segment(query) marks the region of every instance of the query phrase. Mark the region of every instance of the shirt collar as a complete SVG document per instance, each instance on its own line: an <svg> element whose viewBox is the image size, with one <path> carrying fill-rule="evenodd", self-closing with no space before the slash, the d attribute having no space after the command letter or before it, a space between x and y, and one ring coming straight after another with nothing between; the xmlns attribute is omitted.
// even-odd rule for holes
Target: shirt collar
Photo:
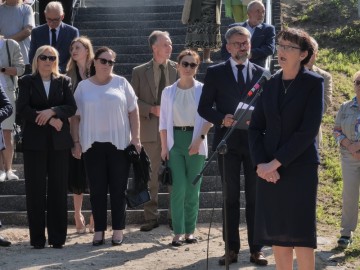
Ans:
<svg viewBox="0 0 360 270"><path fill-rule="evenodd" d="M231 67L233 68L237 68L236 66L240 64L238 63L231 57L228 59L230 59ZM249 62L247 58L246 61L243 63L241 64L243 64L245 68L247 68L248 62Z"/></svg>
<svg viewBox="0 0 360 270"><path fill-rule="evenodd" d="M161 69L158 67L161 65L154 60L153 61L153 68L156 69ZM163 64L165 69L167 68L168 60L165 60L167 61Z"/></svg>
<svg viewBox="0 0 360 270"><path fill-rule="evenodd" d="M54 29L56 29L56 33L58 33L62 23L61 22L57 28ZM51 29L49 26L49 32L51 32L52 27Z"/></svg>
<svg viewBox="0 0 360 270"><path fill-rule="evenodd" d="M357 101L357 97L355 96L352 100L353 102L350 107L358 108L359 106Z"/></svg>

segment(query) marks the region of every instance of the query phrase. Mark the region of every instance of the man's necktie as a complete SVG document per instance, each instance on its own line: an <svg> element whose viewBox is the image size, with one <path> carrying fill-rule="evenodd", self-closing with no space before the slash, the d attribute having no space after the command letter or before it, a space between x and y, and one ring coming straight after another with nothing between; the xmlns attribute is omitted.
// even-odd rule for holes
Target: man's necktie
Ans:
<svg viewBox="0 0 360 270"><path fill-rule="evenodd" d="M243 72L242 71L245 66L241 64L237 65L236 66L238 70L238 75L237 73L238 78L237 78L238 80L237 81L241 91L243 91L245 88L245 81L243 76Z"/></svg>
<svg viewBox="0 0 360 270"><path fill-rule="evenodd" d="M158 99L157 99L159 106L161 101L161 96L162 92L166 85L166 80L164 71L164 67L165 69L164 65L159 65L159 67L161 71L161 72L158 88Z"/></svg>
<svg viewBox="0 0 360 270"><path fill-rule="evenodd" d="M56 38L56 29L51 29L52 34L51 37L52 37L51 40L51 46L55 47L56 45L56 41L57 43Z"/></svg>

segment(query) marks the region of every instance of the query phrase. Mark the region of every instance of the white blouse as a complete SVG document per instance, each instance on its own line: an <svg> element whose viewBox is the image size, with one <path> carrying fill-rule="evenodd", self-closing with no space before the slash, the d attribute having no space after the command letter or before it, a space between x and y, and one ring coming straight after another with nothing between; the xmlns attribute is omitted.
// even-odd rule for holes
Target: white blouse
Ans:
<svg viewBox="0 0 360 270"><path fill-rule="evenodd" d="M195 101L195 87L187 89L181 89L178 86L175 94L175 98L173 106L173 116L174 126L194 126L195 122L195 118L197 111L197 105Z"/></svg>
<svg viewBox="0 0 360 270"><path fill-rule="evenodd" d="M114 74L112 79L107 85L97 85L93 83L88 79L84 80L79 83L74 95L76 103L78 108L76 114L80 116L79 137L83 152L86 152L94 142L111 142L119 150L123 150L129 145L131 138L129 117L129 113L136 109L137 105L137 98L133 89L128 81L124 78Z"/></svg>

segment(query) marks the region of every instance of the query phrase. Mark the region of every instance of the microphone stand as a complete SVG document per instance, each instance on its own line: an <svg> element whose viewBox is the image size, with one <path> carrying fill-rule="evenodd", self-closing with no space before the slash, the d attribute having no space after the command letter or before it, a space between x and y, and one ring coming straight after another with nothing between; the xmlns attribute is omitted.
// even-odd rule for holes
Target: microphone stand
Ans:
<svg viewBox="0 0 360 270"><path fill-rule="evenodd" d="M249 110L252 104L258 99L263 90L261 86L253 98L245 109L241 114L237 115L235 110L234 116L234 120L237 122L230 127L227 131L218 145L216 149L209 158L207 162L203 168L200 172L195 178L191 184L196 185L197 183L203 175L204 172L211 162L218 154L221 155L222 164L223 171L222 169L223 191L222 189L223 199L224 225L225 235L225 262L226 270L229 270L229 248L228 244L229 237L227 231L227 209L226 205L227 193L227 186L225 164L225 155L228 151L227 142L228 139L245 116ZM253 94L249 91L245 100ZM244 103L240 109L247 103Z"/></svg>

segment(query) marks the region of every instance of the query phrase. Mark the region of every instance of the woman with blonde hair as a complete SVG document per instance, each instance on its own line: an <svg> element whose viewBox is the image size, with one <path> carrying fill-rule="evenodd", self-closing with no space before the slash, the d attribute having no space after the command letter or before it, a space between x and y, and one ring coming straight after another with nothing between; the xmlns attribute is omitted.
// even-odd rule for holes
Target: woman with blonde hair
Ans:
<svg viewBox="0 0 360 270"><path fill-rule="evenodd" d="M32 67L33 73L22 77L19 81L19 96L17 102L17 111L23 119L24 124L23 135L23 150L26 196L27 211L30 233L30 244L36 249L43 249L46 243L45 228L46 223L48 235L48 244L55 248L62 248L66 240L67 228L67 200L69 157L69 152L73 144L70 129L69 118L75 114L77 108L72 92L70 78L59 74L59 58L57 50L51 46L46 45L38 48L33 59Z"/></svg>
<svg viewBox="0 0 360 270"><path fill-rule="evenodd" d="M93 75L94 75L93 61L94 55L93 48L90 39L84 36L80 36L72 41L70 45L70 51L71 57L67 65L66 73L71 79L73 92L74 93L79 82ZM84 217L81 212L83 197L83 193L88 192L88 184L86 179L84 163L83 159L77 159L71 156L70 158L69 179L69 191L73 193L74 207L74 219L77 233L81 234L86 232L86 225ZM89 231L93 233L94 227L93 216L91 214L89 227ZM69 128L73 128L71 124Z"/></svg>

